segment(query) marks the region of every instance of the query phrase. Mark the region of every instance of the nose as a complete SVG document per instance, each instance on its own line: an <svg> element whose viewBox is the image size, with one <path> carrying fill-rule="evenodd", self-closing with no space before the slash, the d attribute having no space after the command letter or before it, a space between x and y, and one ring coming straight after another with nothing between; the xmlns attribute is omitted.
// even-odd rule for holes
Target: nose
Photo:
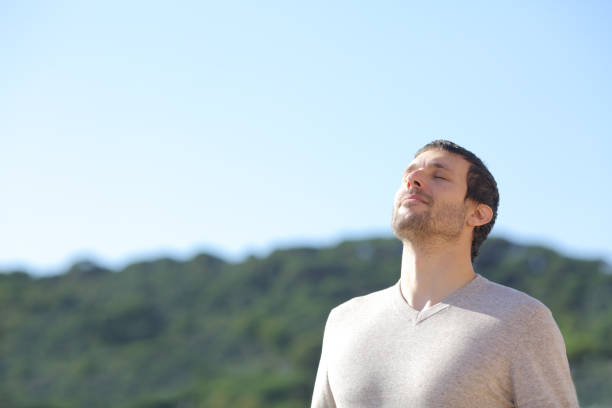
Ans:
<svg viewBox="0 0 612 408"><path fill-rule="evenodd" d="M422 180L422 175L420 171L416 170L411 172L407 175L407 180L406 184L408 189L412 186L414 186L418 188L422 188L423 185Z"/></svg>

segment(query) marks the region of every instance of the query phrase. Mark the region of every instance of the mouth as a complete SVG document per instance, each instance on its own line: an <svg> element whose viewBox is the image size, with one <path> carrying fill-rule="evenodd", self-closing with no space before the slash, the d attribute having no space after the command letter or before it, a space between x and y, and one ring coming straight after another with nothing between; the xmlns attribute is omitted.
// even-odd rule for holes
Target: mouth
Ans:
<svg viewBox="0 0 612 408"><path fill-rule="evenodd" d="M401 201L402 203L411 202L418 202L426 204L429 204L427 200L421 196L417 194L410 194L403 197L402 197Z"/></svg>

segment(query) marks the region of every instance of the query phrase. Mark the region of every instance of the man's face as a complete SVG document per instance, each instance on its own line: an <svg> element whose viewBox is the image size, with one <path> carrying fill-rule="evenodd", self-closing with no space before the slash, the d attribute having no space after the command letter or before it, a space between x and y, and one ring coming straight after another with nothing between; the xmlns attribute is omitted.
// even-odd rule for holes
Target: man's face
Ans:
<svg viewBox="0 0 612 408"><path fill-rule="evenodd" d="M470 203L465 200L467 189L467 175L470 165L463 157L443 150L433 149L419 154L410 164L402 176L402 183L395 196L393 209L392 226L394 234L401 240L405 239L415 242L434 239L447 241L456 240L466 226L466 215Z"/></svg>

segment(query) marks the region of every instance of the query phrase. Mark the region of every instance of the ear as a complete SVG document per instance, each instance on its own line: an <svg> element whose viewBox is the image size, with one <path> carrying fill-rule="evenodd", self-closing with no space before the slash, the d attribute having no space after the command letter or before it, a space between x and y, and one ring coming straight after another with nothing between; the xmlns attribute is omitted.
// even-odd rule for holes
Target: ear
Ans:
<svg viewBox="0 0 612 408"><path fill-rule="evenodd" d="M478 203L471 213L467 219L467 224L470 226L476 227L487 224L489 222L490 222L493 216L493 212L490 206L482 203Z"/></svg>

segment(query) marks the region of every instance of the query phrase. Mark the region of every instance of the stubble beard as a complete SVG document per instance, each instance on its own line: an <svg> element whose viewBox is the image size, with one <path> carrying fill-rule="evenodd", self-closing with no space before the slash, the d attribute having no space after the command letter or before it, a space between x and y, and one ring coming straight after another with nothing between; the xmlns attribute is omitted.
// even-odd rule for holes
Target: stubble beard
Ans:
<svg viewBox="0 0 612 408"><path fill-rule="evenodd" d="M456 205L447 203L440 204L434 209L433 205L429 205L428 211L415 212L410 214L399 214L400 206L394 208L392 219L392 228L393 232L398 239L411 242L415 245L421 246L429 243L442 242L449 242L456 241L459 237L462 231L465 221L466 209L463 204Z"/></svg>

